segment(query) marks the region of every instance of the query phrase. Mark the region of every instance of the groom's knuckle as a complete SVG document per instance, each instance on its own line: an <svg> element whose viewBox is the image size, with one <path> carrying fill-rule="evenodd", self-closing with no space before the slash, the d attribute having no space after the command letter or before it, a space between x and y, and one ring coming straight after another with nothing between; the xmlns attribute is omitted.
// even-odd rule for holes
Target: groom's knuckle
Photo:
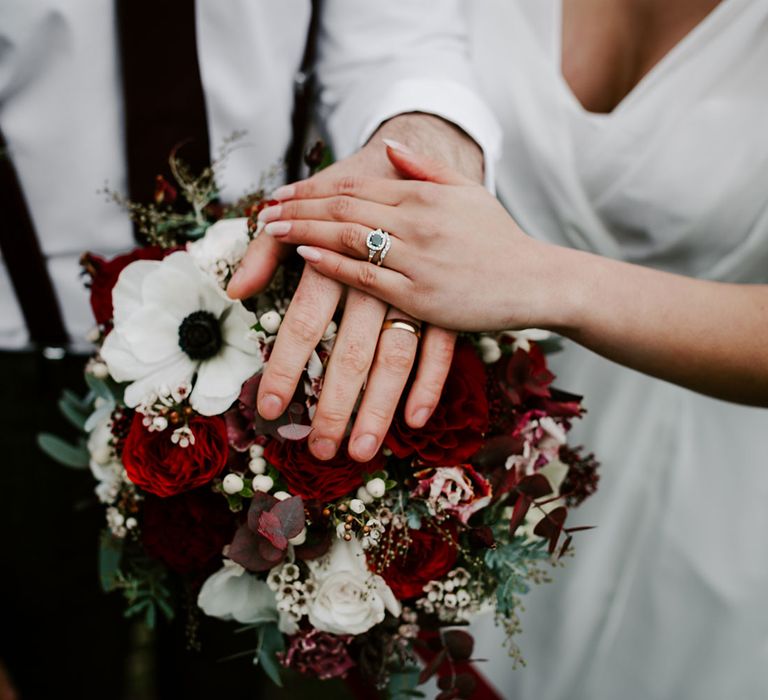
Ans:
<svg viewBox="0 0 768 700"><path fill-rule="evenodd" d="M302 310L293 313L285 325L292 339L293 340L303 345L313 345L317 340L319 330L316 316L309 311Z"/></svg>
<svg viewBox="0 0 768 700"><path fill-rule="evenodd" d="M360 375L366 372L368 368L368 356L360 342L350 342L342 349L340 349L339 363L339 367L347 373L355 375Z"/></svg>
<svg viewBox="0 0 768 700"><path fill-rule="evenodd" d="M381 358L382 365L389 371L396 374L405 374L409 372L412 366L415 356L415 348L413 343L409 342L410 338L405 337L392 339L383 350Z"/></svg>
<svg viewBox="0 0 768 700"><path fill-rule="evenodd" d="M354 207L352 199L346 196L338 196L330 200L329 206L329 210L332 217L339 220L344 220L350 216Z"/></svg>

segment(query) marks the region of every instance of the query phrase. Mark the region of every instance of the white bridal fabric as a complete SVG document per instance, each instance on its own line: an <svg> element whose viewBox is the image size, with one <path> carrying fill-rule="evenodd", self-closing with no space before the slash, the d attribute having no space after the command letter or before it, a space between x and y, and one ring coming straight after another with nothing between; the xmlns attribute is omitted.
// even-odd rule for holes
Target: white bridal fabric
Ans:
<svg viewBox="0 0 768 700"><path fill-rule="evenodd" d="M475 625L478 658L492 659L483 669L505 697L517 700L755 700L768 697L768 495L768 412L717 401L617 366L571 344L553 362L562 387L584 393L589 412L575 431L575 440L594 450L603 464L601 490L576 516L580 524L596 524L598 528L577 538L575 556L550 584L538 587L527 598L521 642L528 667L514 671L499 650L502 636L487 619ZM505 129L505 149L498 176L499 195L524 230L546 240L685 275L738 283L768 283L768 3L764 0L725 0L651 71L611 114L588 114L569 89L560 70L561 0L485 0L470 4L472 50L482 88Z"/></svg>

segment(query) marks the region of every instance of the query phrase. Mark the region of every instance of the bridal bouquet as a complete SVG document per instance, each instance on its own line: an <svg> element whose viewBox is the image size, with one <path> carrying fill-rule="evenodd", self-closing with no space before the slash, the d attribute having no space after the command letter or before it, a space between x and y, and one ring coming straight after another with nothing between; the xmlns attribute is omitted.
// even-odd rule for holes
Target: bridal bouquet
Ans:
<svg viewBox="0 0 768 700"><path fill-rule="evenodd" d="M458 345L440 403L425 427L415 431L397 414L380 453L368 463L352 462L343 447L331 462L316 461L307 448L307 438L337 328L331 323L304 370L303 379L286 414L276 421L264 421L254 409L259 380L301 271L297 263L286 262L267 291L245 303L228 298L224 290L252 238L260 233L255 214L267 203L261 191L226 209L216 203L213 170L193 178L179 160L171 159L178 184L159 179L155 201L147 206L127 203L148 244L111 260L88 254L83 257L97 329L93 338L97 348L86 369L89 397L63 396L61 408L87 435L80 446L72 447L49 435L40 436L43 447L71 465L90 464L106 514L100 573L105 589L123 591L131 614L142 614L151 625L158 612L171 616L191 600L203 613L252 629L254 658L277 684L285 667L323 680L353 674L392 694L419 695L414 687L436 673L443 698L471 696L475 680L466 670L472 653L472 637L461 629L479 612L491 609L509 634L512 657L520 655L511 638L519 627L516 610L530 583L547 579L546 566L568 551L574 530L566 524L567 511L596 490L596 462L565 444L571 421L583 414L580 398L554 388L543 350L553 344L541 330L463 335Z"/></svg>

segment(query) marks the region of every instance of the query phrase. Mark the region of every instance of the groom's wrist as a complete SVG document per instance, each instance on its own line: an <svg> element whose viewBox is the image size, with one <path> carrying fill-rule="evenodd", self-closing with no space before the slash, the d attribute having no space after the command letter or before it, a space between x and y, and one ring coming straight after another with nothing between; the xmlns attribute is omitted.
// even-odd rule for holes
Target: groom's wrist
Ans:
<svg viewBox="0 0 768 700"><path fill-rule="evenodd" d="M382 138L390 138L402 143L414 151L444 162L465 176L482 183L484 176L484 158L482 149L469 135L456 125L437 116L429 114L416 112L398 115L384 122L372 136L369 144L380 142Z"/></svg>

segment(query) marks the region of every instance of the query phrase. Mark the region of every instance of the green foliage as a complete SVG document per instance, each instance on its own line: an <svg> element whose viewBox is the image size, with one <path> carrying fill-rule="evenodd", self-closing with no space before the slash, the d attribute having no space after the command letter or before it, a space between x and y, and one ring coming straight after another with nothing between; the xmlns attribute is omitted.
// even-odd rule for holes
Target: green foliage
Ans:
<svg viewBox="0 0 768 700"><path fill-rule="evenodd" d="M82 437L76 444L72 444L50 433L42 433L37 436L37 443L41 450L55 461L65 466L78 469L87 468L89 464L90 458L86 440Z"/></svg>
<svg viewBox="0 0 768 700"><path fill-rule="evenodd" d="M280 665L277 659L277 653L284 651L284 639L282 634L279 630L276 623L272 622L267 624L261 625L258 629L258 648L255 663L260 663L266 674L277 686L282 687L283 683L280 674Z"/></svg>
<svg viewBox="0 0 768 700"><path fill-rule="evenodd" d="M426 697L425 693L417 689L419 682L420 669L418 667L408 666L399 671L391 673L387 690L387 696L392 700L403 698L421 698Z"/></svg>
<svg viewBox="0 0 768 700"><path fill-rule="evenodd" d="M519 597L529 591L531 578L537 578L539 573L538 562L550 560L546 540L538 540L528 543L524 543L518 540L513 540L506 544L498 544L496 548L487 550L485 556L485 564L488 570L494 577L498 583L496 588L497 610L501 615L507 616L512 615L519 601Z"/></svg>

